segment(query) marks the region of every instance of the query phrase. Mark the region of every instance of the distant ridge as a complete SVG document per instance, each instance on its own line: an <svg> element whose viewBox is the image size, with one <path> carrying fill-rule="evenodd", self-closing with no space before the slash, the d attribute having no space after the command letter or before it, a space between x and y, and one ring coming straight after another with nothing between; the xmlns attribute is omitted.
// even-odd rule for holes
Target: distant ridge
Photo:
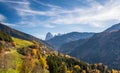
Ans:
<svg viewBox="0 0 120 73"><path fill-rule="evenodd" d="M80 43L79 46L75 47L74 50L72 50L69 54L82 60L86 61L90 63L96 63L101 62L107 65L111 68L120 69L120 23L115 25L114 25L106 30L100 33L95 34L94 36L89 39L84 43L81 45Z"/></svg>
<svg viewBox="0 0 120 73"><path fill-rule="evenodd" d="M88 32L72 32L58 36L56 36L49 40L47 40L48 43L55 47L55 49L57 49L58 50L63 44L73 41L81 39L86 39L91 37L96 33Z"/></svg>
<svg viewBox="0 0 120 73"><path fill-rule="evenodd" d="M105 30L104 32L112 32L119 31L120 29L120 23L116 24Z"/></svg>

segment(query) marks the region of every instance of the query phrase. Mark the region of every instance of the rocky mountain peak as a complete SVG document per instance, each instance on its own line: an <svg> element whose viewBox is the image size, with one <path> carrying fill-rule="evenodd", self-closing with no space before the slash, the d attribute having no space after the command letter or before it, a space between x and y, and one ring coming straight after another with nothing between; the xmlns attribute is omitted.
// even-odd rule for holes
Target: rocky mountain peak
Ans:
<svg viewBox="0 0 120 73"><path fill-rule="evenodd" d="M52 33L48 32L46 35L46 36L45 40L49 40L49 39L53 38L53 37Z"/></svg>

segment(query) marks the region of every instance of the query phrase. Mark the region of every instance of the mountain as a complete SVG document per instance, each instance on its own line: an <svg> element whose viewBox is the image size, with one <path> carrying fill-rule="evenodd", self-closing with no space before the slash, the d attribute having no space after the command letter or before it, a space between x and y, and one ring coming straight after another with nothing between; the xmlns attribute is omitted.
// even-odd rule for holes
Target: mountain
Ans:
<svg viewBox="0 0 120 73"><path fill-rule="evenodd" d="M74 49L80 45L84 44L88 39L80 39L78 40L69 42L64 44L60 47L58 51L64 53L64 54L68 54L74 50Z"/></svg>
<svg viewBox="0 0 120 73"><path fill-rule="evenodd" d="M55 37L49 40L46 41L57 49L59 49L63 44L73 41L81 39L86 39L91 37L95 34L94 33L90 33L84 32L85 33L75 32L73 32L65 34L59 36L55 36Z"/></svg>
<svg viewBox="0 0 120 73"><path fill-rule="evenodd" d="M46 41L51 39L52 37L53 39L53 36L49 31L46 35L45 41L46 39Z"/></svg>
<svg viewBox="0 0 120 73"><path fill-rule="evenodd" d="M71 52L77 47L85 43L88 39L81 39L79 40L71 41L67 43L61 45L59 49L58 48L59 52L61 52L65 54L69 54ZM115 32L120 30L120 23L116 24L105 30L104 32L108 33Z"/></svg>
<svg viewBox="0 0 120 73"><path fill-rule="evenodd" d="M116 24L112 26L103 32L110 32L119 31L120 29L120 23L119 23L117 24Z"/></svg>
<svg viewBox="0 0 120 73"><path fill-rule="evenodd" d="M0 24L0 30L4 32L13 37L14 37L26 40L33 41L33 40L37 41L46 46L50 48L54 48L53 47L44 41L33 36L25 33L12 28L1 23Z"/></svg>
<svg viewBox="0 0 120 73"><path fill-rule="evenodd" d="M101 62L107 65L111 68L120 69L120 43L119 45L120 41L120 30L117 29L119 28L115 29L114 27L118 25L114 25L113 27L107 29L109 29L114 28L114 30L118 30L119 31L110 32L111 33L107 32L104 32L95 34L95 35L88 40L83 44L81 46L81 44L75 48L74 49L74 50L70 52L70 56L71 55L82 60L86 61L90 63L97 63Z"/></svg>

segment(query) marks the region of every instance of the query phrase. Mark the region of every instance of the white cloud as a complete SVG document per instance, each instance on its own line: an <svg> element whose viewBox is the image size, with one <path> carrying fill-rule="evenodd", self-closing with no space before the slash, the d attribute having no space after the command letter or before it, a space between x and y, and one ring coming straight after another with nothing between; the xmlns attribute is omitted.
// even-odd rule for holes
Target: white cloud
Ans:
<svg viewBox="0 0 120 73"><path fill-rule="evenodd" d="M42 26L44 26L45 27L50 28L54 28L56 27L50 24L46 24Z"/></svg>
<svg viewBox="0 0 120 73"><path fill-rule="evenodd" d="M6 20L6 17L4 15L0 14L0 21L2 21Z"/></svg>
<svg viewBox="0 0 120 73"><path fill-rule="evenodd" d="M120 21L120 12L119 14L120 10L120 1L118 0L114 0L107 2L103 5L98 3L99 2L95 2L91 4L91 7L86 8L84 8L80 9L82 8L77 8L76 10L76 8L70 11L69 10L67 11L61 10L61 11L60 13L58 12L59 14L63 13L65 13L65 16L57 16L52 18L52 22L56 24L70 24L68 25L72 24L70 25L77 24L83 24L90 25L94 27L101 27L105 26L104 22L112 20Z"/></svg>

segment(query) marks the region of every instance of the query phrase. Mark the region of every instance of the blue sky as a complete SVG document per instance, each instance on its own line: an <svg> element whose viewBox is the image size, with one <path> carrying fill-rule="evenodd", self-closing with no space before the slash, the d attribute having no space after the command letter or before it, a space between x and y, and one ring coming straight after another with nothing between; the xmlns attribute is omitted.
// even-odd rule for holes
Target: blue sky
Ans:
<svg viewBox="0 0 120 73"><path fill-rule="evenodd" d="M5 24L10 26L21 31L31 34L39 38L44 39L47 32L51 32L54 34L60 33L62 34L75 31L80 32L100 32L111 26L120 22L120 0L0 0L0 22L5 23Z"/></svg>

